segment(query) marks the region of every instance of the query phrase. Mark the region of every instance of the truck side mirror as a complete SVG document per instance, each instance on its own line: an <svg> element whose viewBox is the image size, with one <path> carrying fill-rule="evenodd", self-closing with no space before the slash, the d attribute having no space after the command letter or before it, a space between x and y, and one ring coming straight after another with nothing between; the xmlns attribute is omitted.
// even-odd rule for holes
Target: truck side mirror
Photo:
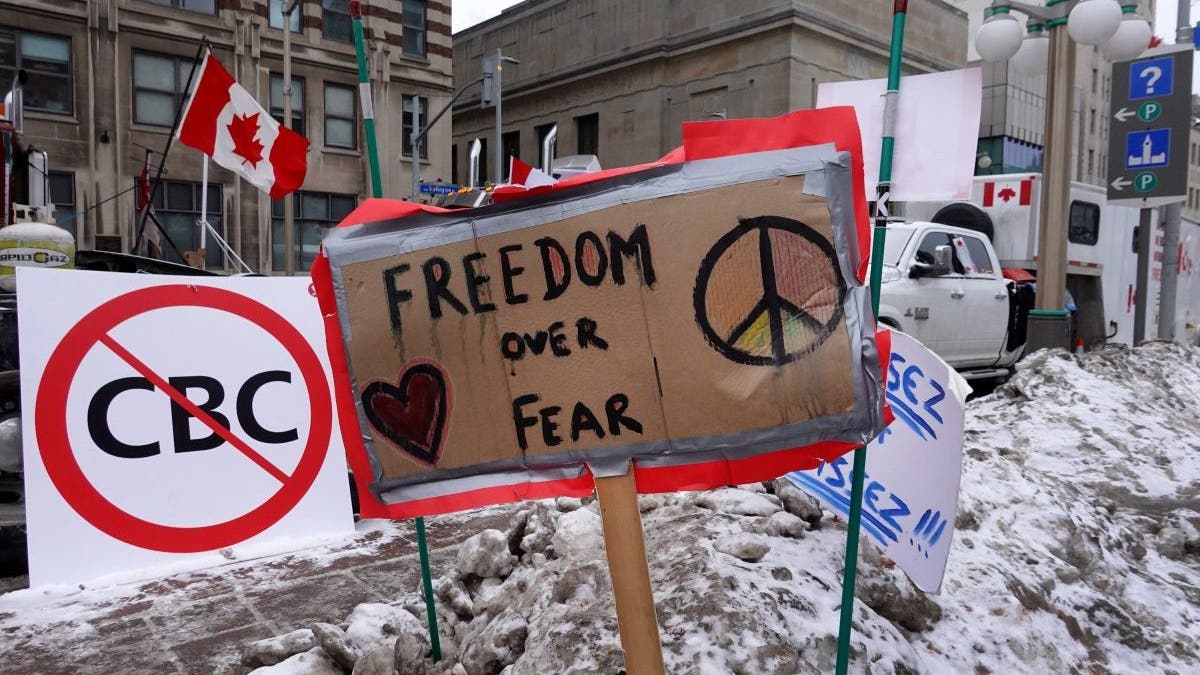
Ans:
<svg viewBox="0 0 1200 675"><path fill-rule="evenodd" d="M910 272L910 278L934 277L945 276L951 274L951 257L953 253L950 245L942 245L935 248L932 262L928 262L928 254L919 255ZM927 260L920 260L923 256Z"/></svg>

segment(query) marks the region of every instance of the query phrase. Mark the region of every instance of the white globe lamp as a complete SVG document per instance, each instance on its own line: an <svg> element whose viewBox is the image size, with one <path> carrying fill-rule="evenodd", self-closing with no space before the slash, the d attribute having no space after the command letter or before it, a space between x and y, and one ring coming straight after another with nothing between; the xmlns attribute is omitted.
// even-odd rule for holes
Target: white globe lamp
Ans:
<svg viewBox="0 0 1200 675"><path fill-rule="evenodd" d="M1067 28L1071 38L1080 44L1094 46L1103 44L1116 33L1122 21L1122 9L1117 0L1083 0L1072 9L1069 15Z"/></svg>
<svg viewBox="0 0 1200 675"><path fill-rule="evenodd" d="M1007 13L998 13L991 16L981 25L976 34L976 48L982 58L988 62L1004 61L1009 59L1018 52L1023 40L1021 27L1016 18Z"/></svg>
<svg viewBox="0 0 1200 675"><path fill-rule="evenodd" d="M1023 40L1018 52L1011 58L1010 63L1017 72L1028 77L1035 77L1045 74L1048 66L1049 39L1045 34L1044 30L1039 27L1030 32Z"/></svg>
<svg viewBox="0 0 1200 675"><path fill-rule="evenodd" d="M1126 13L1117 30L1111 38L1101 46L1101 50L1106 59L1113 61L1123 61L1136 58L1147 48L1152 37L1152 31L1148 22L1132 13Z"/></svg>

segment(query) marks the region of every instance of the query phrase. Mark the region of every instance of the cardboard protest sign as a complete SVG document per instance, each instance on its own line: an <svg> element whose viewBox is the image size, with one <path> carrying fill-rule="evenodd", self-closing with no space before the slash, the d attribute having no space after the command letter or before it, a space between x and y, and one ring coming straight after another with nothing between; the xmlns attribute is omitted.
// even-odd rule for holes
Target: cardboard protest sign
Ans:
<svg viewBox="0 0 1200 675"><path fill-rule="evenodd" d="M970 388L963 378L917 340L901 332L891 330L891 352L888 370L886 398L895 420L869 445L863 496L862 528L887 556L896 561L919 589L935 594L940 588L953 535L960 479L963 442L964 403ZM812 469L788 474L787 478L833 510L848 516L851 487L852 455L845 455Z"/></svg>
<svg viewBox="0 0 1200 675"><path fill-rule="evenodd" d="M24 311L19 325L24 459L31 584L80 583L115 574L125 578L151 575L162 566L195 568L228 562L218 551L231 548L235 554L297 546L302 538L353 532L343 447L335 414L319 309L308 279L180 277L76 271L22 269L18 271L18 298L23 307L53 307L53 311Z"/></svg>
<svg viewBox="0 0 1200 675"><path fill-rule="evenodd" d="M631 459L640 467L682 467L749 458L828 440L848 444L867 439L882 427L878 360L867 296L856 275L859 253L849 156L827 145L710 159L635 172L518 202L463 212L419 212L400 219L337 228L323 242L337 315L331 318L331 350L346 357L346 382L369 464L371 492L393 516L432 513L527 496L590 492L588 476L624 474ZM683 472L674 489L709 487L717 473L698 478Z"/></svg>

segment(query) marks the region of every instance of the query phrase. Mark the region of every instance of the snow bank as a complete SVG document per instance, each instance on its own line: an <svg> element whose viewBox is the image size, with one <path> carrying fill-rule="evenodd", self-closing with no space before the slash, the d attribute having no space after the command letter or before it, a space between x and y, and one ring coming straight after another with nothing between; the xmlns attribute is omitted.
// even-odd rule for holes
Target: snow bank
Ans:
<svg viewBox="0 0 1200 675"><path fill-rule="evenodd" d="M1200 350L1155 343L1138 349L1113 348L1083 355L1043 351L1027 359L1011 382L968 406L963 481L956 533L942 594L929 597L914 588L892 562L864 543L854 618L853 660L859 673L940 673L1195 672L1200 654ZM845 529L803 494L775 483L701 493L642 497L641 509L667 672L674 674L787 674L833 671ZM510 675L619 672L623 665L599 519L587 499L532 502L514 518L507 532L464 533L457 574L436 581L444 660L420 666L427 674ZM348 633L363 647L393 638L385 625L412 637L421 621L382 620L388 610L372 606L352 613ZM390 603L419 615L420 596L413 593ZM397 664L407 654L421 643L397 639Z"/></svg>

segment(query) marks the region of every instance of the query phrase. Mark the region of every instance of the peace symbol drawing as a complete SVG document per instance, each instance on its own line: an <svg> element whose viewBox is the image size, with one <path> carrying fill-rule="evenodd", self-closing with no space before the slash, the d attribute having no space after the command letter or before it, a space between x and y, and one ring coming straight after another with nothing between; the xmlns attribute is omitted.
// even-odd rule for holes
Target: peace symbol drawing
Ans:
<svg viewBox="0 0 1200 675"><path fill-rule="evenodd" d="M766 215L745 219L718 240L702 260L693 293L696 320L707 342L725 357L739 364L758 366L782 366L812 353L829 338L841 321L846 285L838 269L836 252L828 240L800 221L780 216Z"/></svg>

